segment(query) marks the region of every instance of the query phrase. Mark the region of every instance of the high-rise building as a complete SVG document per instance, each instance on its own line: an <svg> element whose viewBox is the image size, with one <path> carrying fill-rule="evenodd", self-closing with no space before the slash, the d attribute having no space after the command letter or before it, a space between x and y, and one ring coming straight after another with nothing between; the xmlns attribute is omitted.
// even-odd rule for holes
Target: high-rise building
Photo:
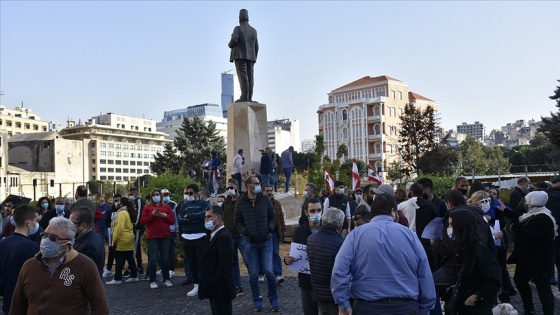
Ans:
<svg viewBox="0 0 560 315"><path fill-rule="evenodd" d="M164 116L161 122L156 122L156 130L167 134L165 138L172 140L176 138L176 130L180 128L183 122L185 117L190 118L198 115L205 123L214 122L219 133L227 141L227 118L224 118L219 105L206 103L202 104L187 107L187 108L173 110L164 112Z"/></svg>
<svg viewBox="0 0 560 315"><path fill-rule="evenodd" d="M237 99L239 99L241 92L239 86L238 80L236 75L229 73L234 70L230 70L221 74L221 104L223 116L225 118L227 118L227 106L232 103Z"/></svg>
<svg viewBox="0 0 560 315"><path fill-rule="evenodd" d="M89 139L88 144L84 149L84 154L89 157L88 162L88 168L91 172L90 179L95 180L124 181L134 180L138 176L151 174L150 165L154 160L156 152L163 152L166 143L172 143L172 141L165 138L165 133L156 131L156 124L154 120L119 115L112 113L101 115L93 117L83 124L69 120L67 127L59 132L66 139L78 140Z"/></svg>
<svg viewBox="0 0 560 315"><path fill-rule="evenodd" d="M10 136L18 134L22 134L38 132L45 132L49 130L49 122L41 120L38 115L33 112L29 109L22 106L13 109L9 109L4 106L0 106L0 131L5 131L9 137Z"/></svg>
<svg viewBox="0 0 560 315"><path fill-rule="evenodd" d="M434 101L416 93L409 92L408 83L386 76L371 77L367 76L331 91L328 95L328 103L320 106L318 110L319 134L324 136L325 152L331 159L336 158L337 148L344 143L348 149L348 154L344 159L359 159L371 165L385 180L387 171L392 167L400 164L398 149L399 131L401 122L400 117L403 113L406 104L410 103L421 109L425 109L429 104L437 113L439 105Z"/></svg>
<svg viewBox="0 0 560 315"><path fill-rule="evenodd" d="M304 139L302 142L302 151L303 153L314 152L315 148L315 139Z"/></svg>
<svg viewBox="0 0 560 315"><path fill-rule="evenodd" d="M468 124L464 121L461 125L457 125L457 133L461 133L470 136L474 137L475 139L483 141L485 138L485 128L483 124L477 121L474 121L476 122L472 124Z"/></svg>
<svg viewBox="0 0 560 315"><path fill-rule="evenodd" d="M271 149L276 152L279 153L287 149L291 146L293 146L295 151L301 152L301 145L299 131L299 120L282 119L267 122L268 138L268 144Z"/></svg>

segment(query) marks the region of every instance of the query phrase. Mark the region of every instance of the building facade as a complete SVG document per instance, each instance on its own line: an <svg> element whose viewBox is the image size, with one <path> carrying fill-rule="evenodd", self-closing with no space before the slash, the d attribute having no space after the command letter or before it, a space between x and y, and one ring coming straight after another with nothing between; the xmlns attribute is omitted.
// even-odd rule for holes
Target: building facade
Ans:
<svg viewBox="0 0 560 315"><path fill-rule="evenodd" d="M227 118L227 106L232 103L236 100L240 98L241 93L237 76L228 72L234 71L232 69L221 74L221 102L222 114L224 118Z"/></svg>
<svg viewBox="0 0 560 315"><path fill-rule="evenodd" d="M437 114L439 108L438 104L434 101L416 93L410 92L407 83L387 76L371 77L367 76L331 91L328 95L328 103L320 106L317 112L318 116L319 134L323 135L325 146L325 154L334 160L338 149L341 144L346 144L348 154L343 159L358 159L364 161L373 167L385 180L388 169L401 163L398 153L398 145L401 116L407 103L413 104L423 110L430 104Z"/></svg>
<svg viewBox="0 0 560 315"><path fill-rule="evenodd" d="M302 142L302 152L305 153L310 153L314 152L315 148L315 139L304 139Z"/></svg>
<svg viewBox="0 0 560 315"><path fill-rule="evenodd" d="M38 132L45 132L49 130L49 122L41 120L39 116L30 110L21 106L13 109L9 109L4 106L0 106L0 131L5 131L8 136Z"/></svg>
<svg viewBox="0 0 560 315"><path fill-rule="evenodd" d="M268 144L271 149L276 152L279 153L287 149L291 146L293 146L295 151L301 152L300 130L299 125L299 120L282 119L267 122L268 140Z"/></svg>
<svg viewBox="0 0 560 315"><path fill-rule="evenodd" d="M173 140L177 135L176 131L181 127L185 117L190 118L197 116L199 116L205 123L214 122L218 131L219 135L223 136L226 141L227 139L227 118L223 117L222 112L219 105L206 103L202 104L187 107L187 108L173 110L164 112L164 116L161 122L156 122L156 131L167 134L165 139Z"/></svg>
<svg viewBox="0 0 560 315"><path fill-rule="evenodd" d="M154 161L155 154L163 151L166 143L172 143L172 140L165 139L166 134L156 130L156 123L152 120L119 115L108 113L93 117L86 122L77 124L73 121L68 121L68 126L59 132L63 138L74 140L88 140L87 147L83 147L84 155L88 157L88 169L90 173L89 180L104 180L122 182L129 181L144 175L152 175L149 164Z"/></svg>
<svg viewBox="0 0 560 315"><path fill-rule="evenodd" d="M483 124L477 121L476 121L472 124L468 124L464 121L461 125L457 125L457 133L465 134L469 136L471 136L478 140L483 141L485 138L485 128Z"/></svg>

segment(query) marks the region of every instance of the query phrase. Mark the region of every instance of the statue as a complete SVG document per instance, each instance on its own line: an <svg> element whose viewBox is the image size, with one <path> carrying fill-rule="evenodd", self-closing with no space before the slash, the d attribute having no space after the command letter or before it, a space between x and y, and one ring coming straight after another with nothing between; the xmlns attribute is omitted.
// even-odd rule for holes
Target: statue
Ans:
<svg viewBox="0 0 560 315"><path fill-rule="evenodd" d="M230 62L235 62L236 70L241 90L241 97L234 102L253 102L252 98L254 81L253 76L254 65L256 61L258 52L258 46L257 33L255 29L249 25L248 11L245 9L241 9L239 15L239 21L240 25L235 27L230 41L228 45L231 49Z"/></svg>

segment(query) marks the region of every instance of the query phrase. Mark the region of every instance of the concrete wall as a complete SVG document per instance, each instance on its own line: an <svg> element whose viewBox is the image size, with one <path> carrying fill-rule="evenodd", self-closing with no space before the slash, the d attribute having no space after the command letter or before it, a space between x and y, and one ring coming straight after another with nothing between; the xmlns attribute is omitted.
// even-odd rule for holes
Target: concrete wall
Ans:
<svg viewBox="0 0 560 315"><path fill-rule="evenodd" d="M54 140L41 140L39 141L31 141L13 142L9 143L9 150L8 152L9 164L27 171L48 172L54 172Z"/></svg>

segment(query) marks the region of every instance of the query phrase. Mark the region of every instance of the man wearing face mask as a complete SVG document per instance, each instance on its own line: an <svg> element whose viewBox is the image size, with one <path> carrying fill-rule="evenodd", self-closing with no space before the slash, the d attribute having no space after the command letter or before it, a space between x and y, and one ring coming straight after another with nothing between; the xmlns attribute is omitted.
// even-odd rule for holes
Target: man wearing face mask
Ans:
<svg viewBox="0 0 560 315"><path fill-rule="evenodd" d="M76 207L71 210L70 219L75 225L76 227L75 241L73 245L74 249L90 258L97 266L100 277L103 275L103 267L105 260L105 249L100 237L95 232L93 229L93 219L89 210L85 207Z"/></svg>
<svg viewBox="0 0 560 315"><path fill-rule="evenodd" d="M359 187L354 191L355 199L349 202L350 207L350 211L351 217L353 217L358 206L361 205L368 206L366 207L369 211L369 205L367 205L363 197L363 192L362 188ZM354 222L352 222L352 228L354 228Z"/></svg>
<svg viewBox="0 0 560 315"><path fill-rule="evenodd" d="M299 227L295 230L293 242L300 244L307 245L308 236L318 232L321 222L322 206L320 200L316 198L310 198L307 203L307 208L305 212L307 220ZM313 289L310 274L298 272L298 283L301 293L302 307L304 315L318 315L318 306L313 295ZM294 256L286 255L284 258L284 263L288 265L292 264L295 260Z"/></svg>
<svg viewBox="0 0 560 315"><path fill-rule="evenodd" d="M244 295L241 279L238 256L237 252L239 251L248 270L248 264L247 251L248 245L244 237L240 234L235 225L234 214L235 205L240 196L238 180L230 179L227 184L226 189L227 196L225 199L222 207L224 212L224 225L233 237L234 245L234 252L232 272L237 292L237 296Z"/></svg>
<svg viewBox="0 0 560 315"><path fill-rule="evenodd" d="M175 258L175 251L176 241L178 229L178 220L175 220L174 224L170 225L171 238L171 242L169 254L169 271L170 277L174 275L174 267L176 259ZM165 188L161 190L162 198L163 203L168 205L171 209L174 216L177 217L177 203L171 200L171 198L169 190Z"/></svg>
<svg viewBox="0 0 560 315"><path fill-rule="evenodd" d="M10 314L39 314L43 309L52 314L109 314L109 307L104 288L95 263L84 255L77 252L72 246L76 231L75 224L67 218L56 217L51 220L43 236L40 247L40 252L35 258L27 260L23 265L13 295ZM44 298L47 293L49 298Z"/></svg>
<svg viewBox="0 0 560 315"><path fill-rule="evenodd" d="M305 224L306 223L308 219L306 214L307 208L307 203L312 199L317 198L316 194L317 192L317 187L316 185L312 183L307 183L304 189L303 195L305 199L302 205L301 210L301 214L299 220L299 224L300 226Z"/></svg>
<svg viewBox="0 0 560 315"><path fill-rule="evenodd" d="M455 180L455 184L452 188L452 190L457 190L460 192L466 197L468 190L468 182L466 178L464 177L460 177Z"/></svg>
<svg viewBox="0 0 560 315"><path fill-rule="evenodd" d="M47 211L45 213L42 217L39 224L42 229L46 229L50 220L55 217L62 217L69 218L70 214L70 211L65 209L64 202L64 198L60 197L59 197L55 199L55 208Z"/></svg>
<svg viewBox="0 0 560 315"><path fill-rule="evenodd" d="M184 203L180 205L177 211L177 217L179 221L179 228L181 235L184 253L189 265L194 284L194 288L186 294L188 296L197 296L199 285L199 271L202 264L203 256L207 246L207 236L204 224L205 211L208 207L208 202L198 198L199 187L195 184L189 184L184 191Z"/></svg>
<svg viewBox="0 0 560 315"><path fill-rule="evenodd" d="M39 245L28 238L28 236L39 229L39 216L36 208L27 205L23 205L15 209L13 214L16 225L14 233L8 237L0 241L0 277L0 292L3 292L3 299L2 312L7 315L10 310L10 306L13 292L16 285L19 273L24 262L35 255L39 250Z"/></svg>
<svg viewBox="0 0 560 315"><path fill-rule="evenodd" d="M332 207L338 208L344 212L346 217L346 221L343 229L348 229L348 234L351 229L351 218L349 202L347 197L345 193L345 184L341 181L335 181L334 184L335 188L334 191L335 193L326 199L323 205L325 209ZM346 232L342 234L347 234Z"/></svg>
<svg viewBox="0 0 560 315"><path fill-rule="evenodd" d="M239 232L245 237L249 244L248 251L250 284L255 311L262 311L262 297L260 293L258 281L259 266L262 266L266 276L268 291L268 298L271 304L273 312L279 312L279 307L277 297L277 287L272 264L273 249L271 232L276 228L276 217L273 205L269 198L265 196L261 193L261 184L257 177L249 177L246 181L245 185L247 189L247 193L241 196L237 201L235 206L234 215L235 224Z"/></svg>
<svg viewBox="0 0 560 315"><path fill-rule="evenodd" d="M272 233L273 247L273 269L275 276L276 282L280 283L284 282L284 278L282 275L282 269L281 260L279 254L279 249L280 243L284 236L286 231L285 221L282 206L279 201L274 199L273 189L272 185L264 185L265 195L270 198L275 210L277 225Z"/></svg>
<svg viewBox="0 0 560 315"><path fill-rule="evenodd" d="M137 188L133 187L128 192L128 200L133 202L137 215L136 219L132 218L130 219L133 220L135 235L135 245L136 263L138 270L138 274L140 275L144 274L143 264L142 249L141 242L142 236L145 232L145 228L140 222L140 218L142 217L142 213L145 206L145 201L141 197L140 193Z"/></svg>
<svg viewBox="0 0 560 315"><path fill-rule="evenodd" d="M526 177L520 177L517 181L517 185L512 192L510 196L510 205L509 203L510 208L516 210L520 202L525 196L525 195L529 192L531 183L529 179Z"/></svg>
<svg viewBox="0 0 560 315"><path fill-rule="evenodd" d="M96 212L96 214L98 210L102 215L100 220L96 220L97 228L97 232L104 244L105 244L108 237L107 233L106 218L106 214L111 209L110 205L105 202L105 197L102 196L99 201L99 203L97 207Z"/></svg>

